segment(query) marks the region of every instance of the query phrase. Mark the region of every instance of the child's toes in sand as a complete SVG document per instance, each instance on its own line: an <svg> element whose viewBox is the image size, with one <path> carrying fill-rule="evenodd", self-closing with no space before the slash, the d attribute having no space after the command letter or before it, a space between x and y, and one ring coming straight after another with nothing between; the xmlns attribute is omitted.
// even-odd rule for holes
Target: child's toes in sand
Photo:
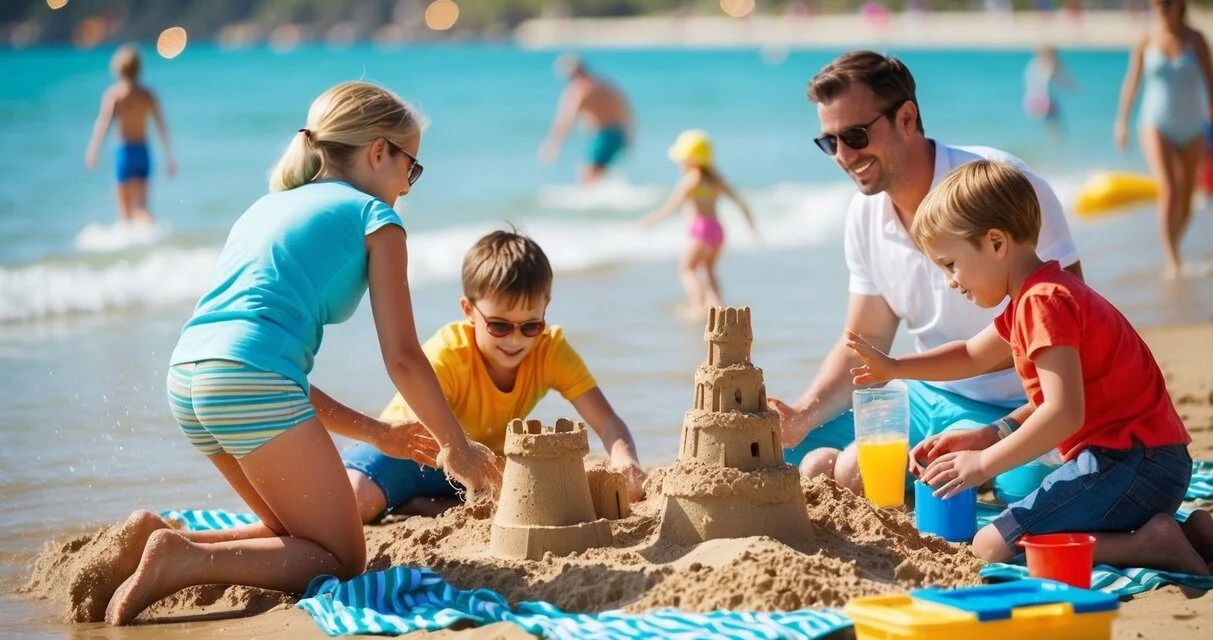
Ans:
<svg viewBox="0 0 1213 640"><path fill-rule="evenodd" d="M149 538L137 568L132 575L123 582L111 599L105 613L105 621L112 625L127 625L141 612L153 603L191 584L181 563L193 548L193 544L173 530L164 529L154 532Z"/></svg>
<svg viewBox="0 0 1213 640"><path fill-rule="evenodd" d="M71 577L69 585L70 615L73 622L98 622L104 619L106 607L112 596L126 578L133 574L138 566L147 540L156 530L168 528L168 524L156 514L145 510L134 511L121 525L109 528L97 541L100 551L86 562L76 574Z"/></svg>

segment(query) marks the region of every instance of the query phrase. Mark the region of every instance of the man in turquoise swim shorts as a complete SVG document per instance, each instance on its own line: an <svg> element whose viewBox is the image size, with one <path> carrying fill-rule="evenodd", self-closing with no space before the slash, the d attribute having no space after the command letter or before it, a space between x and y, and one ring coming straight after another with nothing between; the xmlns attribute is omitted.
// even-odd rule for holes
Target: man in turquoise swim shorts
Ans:
<svg viewBox="0 0 1213 640"><path fill-rule="evenodd" d="M631 142L633 125L631 110L625 96L617 86L589 73L580 59L571 55L563 55L556 61L557 72L569 82L562 95L549 134L540 147L540 159L546 163L553 163L558 157L566 136L576 120L582 118L588 133L587 161L580 173L582 183L591 183L601 178L619 155Z"/></svg>
<svg viewBox="0 0 1213 640"><path fill-rule="evenodd" d="M1050 186L1015 157L990 147L954 147L926 137L919 112L914 79L902 62L867 50L845 54L824 67L809 84L808 98L817 108L822 133L813 140L853 180L857 188L844 221L844 250L849 279L849 301L840 339L826 356L815 378L799 399L789 405L772 398L770 405L780 413L786 461L799 465L803 476L828 475L857 493L861 492L850 395L855 388L850 370L858 361L847 344L847 332L858 334L887 353L902 323L913 337L915 350L924 351L952 341L968 339L987 327L1003 308L983 309L965 298L966 291L950 288L945 272L917 249L908 233L920 203L939 180L957 166L983 158L1008 162L1023 171L1035 188L1043 217L1036 249L1042 259L1056 261L1081 278L1078 250L1072 239L1061 204ZM910 446L932 440L931 456L971 445L968 439L996 438L1016 428L1032 411L1009 360L1006 367L961 381L907 383L911 415ZM995 493L1017 499L1032 491L1048 471L1032 463L995 478Z"/></svg>

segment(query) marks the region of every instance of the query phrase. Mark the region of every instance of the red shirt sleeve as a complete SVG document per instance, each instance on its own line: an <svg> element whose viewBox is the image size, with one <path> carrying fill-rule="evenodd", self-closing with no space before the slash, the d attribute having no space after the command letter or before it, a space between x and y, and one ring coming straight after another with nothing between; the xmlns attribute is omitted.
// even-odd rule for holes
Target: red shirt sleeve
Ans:
<svg viewBox="0 0 1213 640"><path fill-rule="evenodd" d="M1023 338L1024 354L1029 359L1033 359L1036 353L1043 348L1054 346L1066 346L1079 349L1082 335L1078 304L1069 291L1050 287L1051 291L1031 292L1019 301L1016 310Z"/></svg>

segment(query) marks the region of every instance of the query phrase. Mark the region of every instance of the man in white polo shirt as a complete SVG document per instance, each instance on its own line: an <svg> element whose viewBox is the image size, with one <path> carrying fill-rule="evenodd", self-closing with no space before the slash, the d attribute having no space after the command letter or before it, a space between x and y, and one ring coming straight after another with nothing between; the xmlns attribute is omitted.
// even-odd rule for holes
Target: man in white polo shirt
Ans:
<svg viewBox="0 0 1213 640"><path fill-rule="evenodd" d="M814 381L793 406L772 398L771 406L780 412L786 459L809 477L826 473L858 493L861 489L853 432L851 368L859 363L845 343L847 330L860 335L887 353L901 322L913 334L917 351L972 337L988 326L1003 308L981 309L949 286L944 272L917 249L907 233L917 209L929 190L953 168L982 157L1010 162L1025 172L1037 192L1044 220L1036 249L1043 260L1056 260L1081 278L1078 256L1060 202L1049 185L1011 155L988 147L950 147L925 137L912 75L902 62L870 51L846 53L824 67L810 82L808 100L817 104L822 133L815 141L853 180L859 188L848 209L845 225L845 247L850 297L842 336L826 357ZM946 448L972 448L973 439L996 438L1021 423L1032 410L1009 360L1002 370L955 382L906 382L911 402L911 446L955 426L943 442ZM1028 492L1035 486L1008 490L1008 495Z"/></svg>

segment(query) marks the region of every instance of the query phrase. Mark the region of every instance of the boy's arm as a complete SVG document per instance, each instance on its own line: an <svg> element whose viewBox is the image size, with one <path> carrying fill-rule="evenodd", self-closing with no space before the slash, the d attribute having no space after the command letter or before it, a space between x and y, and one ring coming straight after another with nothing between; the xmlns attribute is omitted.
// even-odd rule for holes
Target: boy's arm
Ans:
<svg viewBox="0 0 1213 640"><path fill-rule="evenodd" d="M166 168L167 174L171 177L175 175L177 168L165 119L159 102L155 95L149 91L149 96L151 107L151 115L156 126L166 155Z"/></svg>
<svg viewBox="0 0 1213 640"><path fill-rule="evenodd" d="M570 401L582 417L599 436L611 460L611 467L623 470L628 477L629 483L629 492L632 499L637 501L643 498L643 489L644 473L640 468L635 444L632 435L624 422L616 413L599 387L595 387Z"/></svg>
<svg viewBox="0 0 1213 640"><path fill-rule="evenodd" d="M101 144L112 120L114 107L113 93L108 88L103 94L99 110L86 152L85 165L88 170L94 170Z"/></svg>
<svg viewBox="0 0 1213 640"><path fill-rule="evenodd" d="M954 341L920 353L906 355L895 358L889 356L857 334L848 332L848 346L863 360L863 364L851 370L856 385L877 383L897 379L911 379L936 381L965 379L988 372L1011 356L1010 345L998 335L996 327L992 324L968 341Z"/></svg>
<svg viewBox="0 0 1213 640"><path fill-rule="evenodd" d="M1032 359L1037 369L1044 401L1024 422L1021 427L1002 440L981 451L962 451L944 455L931 464L922 475L922 480L936 489L936 495L946 498L1035 459L1059 445L1082 427L1085 419L1085 401L1081 362L1077 348L1068 346L1050 346L1038 350Z"/></svg>

